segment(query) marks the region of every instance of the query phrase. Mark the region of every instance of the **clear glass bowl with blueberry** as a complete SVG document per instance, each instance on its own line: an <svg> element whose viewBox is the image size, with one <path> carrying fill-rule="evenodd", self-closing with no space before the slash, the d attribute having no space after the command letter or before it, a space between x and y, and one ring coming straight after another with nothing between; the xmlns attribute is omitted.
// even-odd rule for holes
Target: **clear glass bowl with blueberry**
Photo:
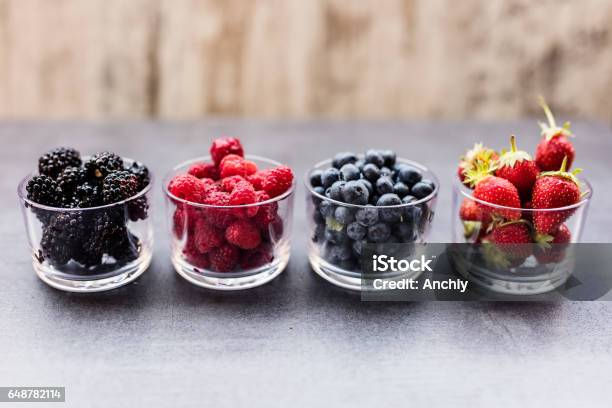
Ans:
<svg viewBox="0 0 612 408"><path fill-rule="evenodd" d="M307 189L307 214L310 231L309 261L315 272L335 285L349 289L360 290L364 287L362 280L370 278L362 273L362 254L364 244L409 244L426 242L434 216L439 183L435 175L423 165L403 158L397 158L394 151L370 149L362 155L346 152L337 153L333 159L320 162L306 174L305 181Z"/></svg>

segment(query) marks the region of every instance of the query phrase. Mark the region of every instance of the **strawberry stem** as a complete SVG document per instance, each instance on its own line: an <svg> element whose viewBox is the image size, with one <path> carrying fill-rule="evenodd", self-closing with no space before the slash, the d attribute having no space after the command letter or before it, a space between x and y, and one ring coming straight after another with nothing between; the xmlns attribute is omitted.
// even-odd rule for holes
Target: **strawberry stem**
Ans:
<svg viewBox="0 0 612 408"><path fill-rule="evenodd" d="M516 142L516 138L515 135L511 135L510 139L511 147L511 152L516 152L517 150Z"/></svg>
<svg viewBox="0 0 612 408"><path fill-rule="evenodd" d="M555 119L552 113L543 96L540 95L538 99L539 99L539 103L542 108L543 109L549 123L549 127L551 128L555 128L557 127Z"/></svg>
<svg viewBox="0 0 612 408"><path fill-rule="evenodd" d="M563 160L559 172L563 172L562 173L566 172L567 166L567 155L565 155Z"/></svg>

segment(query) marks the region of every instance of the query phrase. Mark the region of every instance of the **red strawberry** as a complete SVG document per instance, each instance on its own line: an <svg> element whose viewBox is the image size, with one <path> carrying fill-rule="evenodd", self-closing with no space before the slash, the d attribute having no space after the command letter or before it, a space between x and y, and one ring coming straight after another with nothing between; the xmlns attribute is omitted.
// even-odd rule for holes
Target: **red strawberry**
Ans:
<svg viewBox="0 0 612 408"><path fill-rule="evenodd" d="M523 263L525 259L532 254L532 240L529 227L526 222L521 220L503 223L496 226L493 229L483 240L484 243L488 243L495 244L495 249L489 246L485 246L485 253L488 260L499 266L517 266Z"/></svg>
<svg viewBox="0 0 612 408"><path fill-rule="evenodd" d="M482 143L474 144L474 147L466 152L465 155L460 158L460 162L457 171L458 176L461 181L465 183L466 174L468 171L476 169L478 163L484 163L488 165L494 163L498 158L497 153L492 149L485 147ZM493 168L491 165L491 171Z"/></svg>
<svg viewBox="0 0 612 408"><path fill-rule="evenodd" d="M551 235L544 235L536 234L536 240L539 245L536 249L535 256L540 263L551 263L563 261L565 254L565 249L571 241L571 233L568 227L564 224L559 226L557 231Z"/></svg>
<svg viewBox="0 0 612 408"><path fill-rule="evenodd" d="M512 183L505 179L495 176L489 175L492 164L478 163L475 169L466 172L466 177L465 181L474 187L473 197L482 201L499 206L517 208L517 210L498 208L481 203L477 203L486 218L493 215L510 220L518 220L521 216L521 203L518 191Z"/></svg>
<svg viewBox="0 0 612 408"><path fill-rule="evenodd" d="M212 163L208 162L199 162L201 163L196 163L190 166L187 173L201 179L204 178L208 178L214 180L219 180L219 171L216 166Z"/></svg>
<svg viewBox="0 0 612 408"><path fill-rule="evenodd" d="M238 261L240 250L235 246L227 243L214 249L209 253L209 257L212 269L219 272L225 272L232 271L235 267Z"/></svg>
<svg viewBox="0 0 612 408"><path fill-rule="evenodd" d="M460 218L463 222L464 230L464 235L466 239L477 238L482 237L486 231L491 221L491 217L490 214L484 215L479 205L475 201L465 197L460 208Z"/></svg>
<svg viewBox="0 0 612 408"><path fill-rule="evenodd" d="M566 122L562 127L557 126L555 119L544 99L540 97L540 104L544 111L549 124L540 123L543 138L537 146L535 160L537 165L541 171L554 171L560 168L564 159L567 158L567 162L566 169L570 169L575 157L575 151L573 146L568 137L574 136L570 130L570 123Z"/></svg>
<svg viewBox="0 0 612 408"><path fill-rule="evenodd" d="M499 159L497 168L494 174L511 182L517 189L521 198L525 199L531 196L531 191L539 172L538 168L527 152L517 150L516 143L516 138L513 134L511 137L511 150L502 154Z"/></svg>
<svg viewBox="0 0 612 408"><path fill-rule="evenodd" d="M230 154L234 154L243 157L244 155L244 151L239 139L231 137L226 137L224 138L219 138L214 140L210 148L210 154L216 166L218 166L224 157Z"/></svg>
<svg viewBox="0 0 612 408"><path fill-rule="evenodd" d="M566 160L563 160L559 171L545 172L540 174L534 186L532 194L532 204L534 209L552 209L570 206L579 202L581 198L580 185L576 175L580 173L582 169L577 169L570 173L566 171ZM569 209L560 211L535 211L533 214L533 220L536 231L541 234L550 234L555 232L561 224L572 215L575 209Z"/></svg>

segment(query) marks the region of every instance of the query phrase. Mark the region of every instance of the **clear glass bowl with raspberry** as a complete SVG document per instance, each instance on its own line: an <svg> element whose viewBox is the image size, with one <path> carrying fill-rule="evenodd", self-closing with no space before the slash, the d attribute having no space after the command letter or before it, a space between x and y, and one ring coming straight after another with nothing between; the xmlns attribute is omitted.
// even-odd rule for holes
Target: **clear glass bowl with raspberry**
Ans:
<svg viewBox="0 0 612 408"><path fill-rule="evenodd" d="M86 181L80 197L85 208L62 208L58 206L44 205L28 198L31 194L27 191L28 183L40 174L33 173L25 177L18 186L18 194L35 272L42 281L57 289L73 292L97 292L113 289L133 281L146 271L152 259L153 231L151 219L152 211L152 192L153 176L141 163L122 157L123 170L145 171L146 181L142 182L145 186L126 199L104 205L84 203L92 198L87 195L91 186ZM118 175L114 180L119 183L123 182ZM90 157L83 157L84 164Z"/></svg>
<svg viewBox="0 0 612 408"><path fill-rule="evenodd" d="M211 162L211 157L202 157L187 161L177 166L165 176L163 184L166 206L166 217L170 231L171 259L176 272L193 284L210 289L223 290L236 290L252 288L267 283L282 273L288 263L290 255L290 241L295 183L289 168L275 161L262 157L247 155L244 162L227 163L221 168ZM291 174L291 179L284 185L277 188L272 176L267 179L266 190L259 184L271 171L280 168ZM255 173L248 176L225 175L224 172L234 173L244 171L251 173L257 169ZM246 170L242 166L253 167Z"/></svg>
<svg viewBox="0 0 612 408"><path fill-rule="evenodd" d="M582 197L578 203L565 207L544 209L516 208L492 204L474 197L474 190L465 185L457 178L453 186L452 223L452 238L454 244L449 247L449 258L455 270L473 283L491 291L511 295L533 295L549 292L564 284L571 275L575 264L576 243L580 242L593 190L587 179L580 178ZM537 231L536 224L551 230L544 233Z"/></svg>
<svg viewBox="0 0 612 408"><path fill-rule="evenodd" d="M375 279L417 278L420 272L378 272L370 275L362 270L364 245L376 243L382 252L395 251L394 244L406 244L405 249L411 244L426 243L434 217L440 183L434 173L419 163L401 158L395 158L395 153L389 151L389 161L373 167L367 156L350 153L340 153L332 160L325 160L315 165L305 176L307 217L309 229L309 261L314 271L323 278L337 286L352 290L370 290ZM354 181L363 182L367 177L371 181L366 188L368 198L357 204L349 202L351 193L349 186ZM330 181L320 181L331 168L341 172ZM398 176L400 168L407 170ZM358 167L359 172L354 171L353 164ZM388 186L389 179L395 186ZM390 178L384 182L377 179ZM340 157L344 154L351 157ZM344 168L343 163L350 165Z"/></svg>

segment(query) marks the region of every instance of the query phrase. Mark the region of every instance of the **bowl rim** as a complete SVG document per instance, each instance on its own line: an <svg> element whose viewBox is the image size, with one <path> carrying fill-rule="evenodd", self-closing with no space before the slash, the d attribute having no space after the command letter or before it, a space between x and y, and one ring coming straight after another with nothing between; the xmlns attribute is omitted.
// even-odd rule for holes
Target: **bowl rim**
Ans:
<svg viewBox="0 0 612 408"><path fill-rule="evenodd" d="M310 194L317 197L322 200L328 201L340 206L359 208L369 208L369 207L377 209L400 208L406 208L419 205L430 201L436 198L440 190L440 182L436 174L426 166L415 161L401 157L396 157L396 163L399 162L415 167L421 171L429 173L434 183L434 191L426 197L410 203L404 203L396 205L386 206L378 206L371 204L362 205L346 203L336 200L330 198L315 192L310 183L309 177L312 172L323 165L331 165L333 159L326 159L317 163L306 172L304 176L304 183L306 188ZM364 154L358 154L357 157L364 158Z"/></svg>
<svg viewBox="0 0 612 408"><path fill-rule="evenodd" d="M39 174L37 171L33 171L27 174L18 184L17 191L20 200L29 206L49 211L64 212L79 212L100 210L128 203L137 199L147 194L151 190L155 180L154 174L148 166L147 167L149 174L149 183L141 190L136 194L123 200L109 204L105 204L100 206L80 208L72 207L69 208L49 206L37 203L27 198L26 185L31 178ZM127 163L132 164L139 161L126 157L122 157L124 164ZM82 156L82 159L87 159L90 155Z"/></svg>
<svg viewBox="0 0 612 408"><path fill-rule="evenodd" d="M180 198L172 194L168 189L168 185L171 178L174 177L174 173L195 163L211 161L211 156L207 155L190 159L182 162L176 165L163 176L161 188L165 195L167 197L173 201L195 207L204 208L232 209L256 207L280 201L288 197L294 193L296 185L295 176L292 181L291 187L281 195L269 199L265 201L250 204L232 205L223 205L225 206L198 203ZM262 156L248 154L244 156L245 159L261 161L274 166L280 166L284 164Z"/></svg>
<svg viewBox="0 0 612 408"><path fill-rule="evenodd" d="M539 212L548 212L575 209L589 204L593 194L593 188L587 177L579 177L579 181L582 186L586 185L587 187L586 193L579 202L568 206L561 207L540 209L516 207L509 207L491 203L474 197L471 193L474 191L461 182L455 174L453 177L453 188L456 193L463 197L471 200L488 207L505 210L532 212L534 213Z"/></svg>

